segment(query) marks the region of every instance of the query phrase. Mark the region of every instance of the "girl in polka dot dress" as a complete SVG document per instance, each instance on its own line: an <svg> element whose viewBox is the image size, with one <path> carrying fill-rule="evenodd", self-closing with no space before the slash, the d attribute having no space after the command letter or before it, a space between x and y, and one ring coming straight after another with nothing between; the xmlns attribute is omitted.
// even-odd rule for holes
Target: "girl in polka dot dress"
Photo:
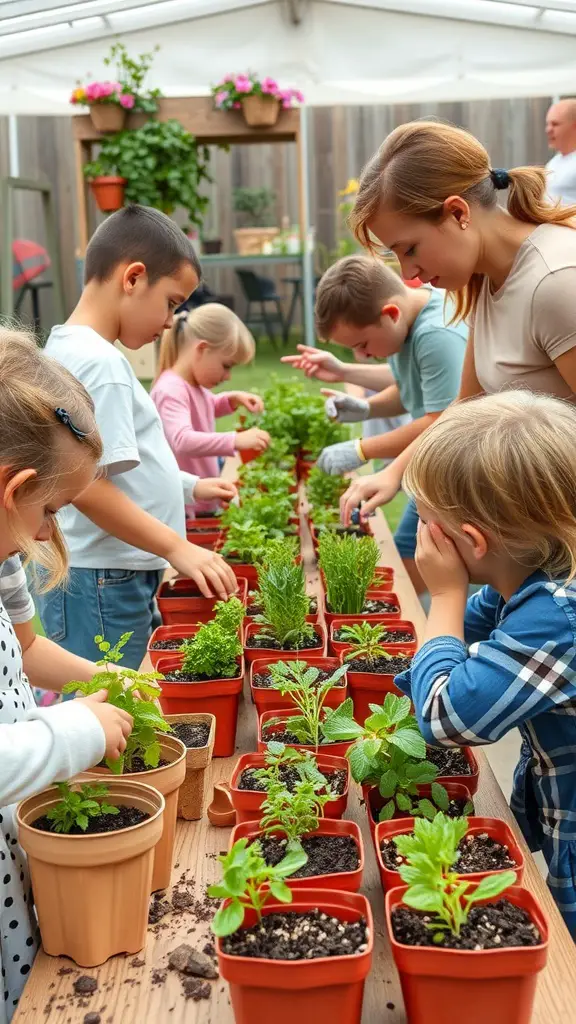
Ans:
<svg viewBox="0 0 576 1024"><path fill-rule="evenodd" d="M103 756L117 757L125 748L132 725L131 717L105 703L107 691L47 708L36 708L29 682L50 689L60 689L69 679L90 680L97 666L64 651L44 637L35 637L30 622L30 604L25 595L25 578L15 554L21 551L46 567L50 585L63 580L66 569L65 549L54 519L58 509L75 498L94 478L101 447L90 398L81 385L58 364L44 356L25 335L0 329L0 556L6 581L0 592L0 1024L9 1023L35 957L39 940L25 855L19 845L15 820L15 804L57 781L64 781L99 762ZM15 629L3 601L9 580L15 622Z"/></svg>

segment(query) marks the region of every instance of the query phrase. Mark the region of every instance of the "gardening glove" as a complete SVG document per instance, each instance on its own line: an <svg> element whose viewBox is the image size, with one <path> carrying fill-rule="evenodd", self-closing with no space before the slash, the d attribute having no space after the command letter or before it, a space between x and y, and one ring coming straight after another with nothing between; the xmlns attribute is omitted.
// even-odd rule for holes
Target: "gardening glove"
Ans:
<svg viewBox="0 0 576 1024"><path fill-rule="evenodd" d="M340 475L355 470L366 463L366 459L361 455L357 439L325 447L319 457L317 463L318 468L329 475Z"/></svg>
<svg viewBox="0 0 576 1024"><path fill-rule="evenodd" d="M357 398L343 393L336 393L327 398L325 405L325 412L328 417L341 423L348 423L365 421L370 418L371 413L369 403L366 399Z"/></svg>

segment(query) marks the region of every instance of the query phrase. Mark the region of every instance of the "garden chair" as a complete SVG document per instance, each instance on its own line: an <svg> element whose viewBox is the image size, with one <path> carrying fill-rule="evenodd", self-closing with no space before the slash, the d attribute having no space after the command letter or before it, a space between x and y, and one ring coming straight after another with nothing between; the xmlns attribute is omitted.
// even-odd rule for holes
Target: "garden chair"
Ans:
<svg viewBox="0 0 576 1024"><path fill-rule="evenodd" d="M249 270L236 270L247 305L243 319L247 326L256 333L263 329L275 349L277 347L275 329L279 328L283 345L287 340L287 328L282 309L282 301L280 296L277 292L274 280L257 274Z"/></svg>

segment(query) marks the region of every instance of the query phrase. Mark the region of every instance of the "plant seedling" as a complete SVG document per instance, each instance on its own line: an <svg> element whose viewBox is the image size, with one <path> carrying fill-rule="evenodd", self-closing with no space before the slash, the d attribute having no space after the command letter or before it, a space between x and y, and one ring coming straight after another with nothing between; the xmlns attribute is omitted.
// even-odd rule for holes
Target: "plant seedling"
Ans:
<svg viewBox="0 0 576 1024"><path fill-rule="evenodd" d="M179 650L185 654L181 671L186 674L203 676L208 679L229 679L238 676L237 658L242 654L243 649L236 629L231 631L223 626L215 619L203 624L194 636L186 640Z"/></svg>
<svg viewBox="0 0 576 1024"><path fill-rule="evenodd" d="M224 556L235 556L241 564L253 564L259 561L264 550L267 538L266 529L252 520L241 521L222 524L228 526L228 532L220 553ZM222 517L222 521L231 509L237 507L230 505Z"/></svg>
<svg viewBox="0 0 576 1024"><path fill-rule="evenodd" d="M117 815L119 811L118 807L105 802L103 798L109 794L109 787L104 783L95 782L81 785L78 789L71 789L69 782L61 782L56 784L62 799L46 812L46 816L52 823L52 830L59 833L68 834L75 825L85 832L89 825L90 820L105 814L110 815Z"/></svg>
<svg viewBox="0 0 576 1024"><path fill-rule="evenodd" d="M414 834L395 836L397 850L407 863L399 866L399 873L408 887L403 897L403 902L414 909L433 915L432 920L424 922L433 932L433 942L441 943L446 932L459 936L462 925L466 923L472 905L482 900L495 898L516 882L516 872L506 871L488 876L476 885L457 877L458 846L468 829L467 818L450 819L440 812L431 821L420 819L415 821Z"/></svg>
<svg viewBox="0 0 576 1024"><path fill-rule="evenodd" d="M339 526L341 523L341 518L339 508L335 507L315 507L311 509L311 518L316 531Z"/></svg>
<svg viewBox="0 0 576 1024"><path fill-rule="evenodd" d="M267 744L265 756L265 767L254 771L254 777L265 785L266 792L274 785L282 782L282 768L295 768L300 780L311 783L316 794L327 788L327 780L318 767L315 759L309 751L305 752L290 748L284 744L276 741L272 741Z"/></svg>
<svg viewBox="0 0 576 1024"><path fill-rule="evenodd" d="M284 784L279 781L272 782L268 789L266 798L261 807L262 815L259 828L266 834L282 832L287 837L287 850L301 848L301 839L303 835L316 831L326 803L335 798L330 790L319 794L313 782L307 779L301 779L295 785L293 791L289 792Z"/></svg>
<svg viewBox="0 0 576 1024"><path fill-rule="evenodd" d="M360 614L364 607L368 590L374 579L375 571L379 558L379 551L377 543L373 537L338 536L329 531L323 531L319 538L319 564L325 577L327 601L331 612L339 614Z"/></svg>
<svg viewBox="0 0 576 1024"><path fill-rule="evenodd" d="M344 657L346 661L358 658L365 661L368 666L373 668L380 657L386 660L392 660L393 656L382 646L381 642L388 632L383 624L372 625L365 621L357 624L341 626L341 640L354 645L354 649L346 653Z"/></svg>
<svg viewBox="0 0 576 1024"><path fill-rule="evenodd" d="M292 892L285 880L307 862L307 854L300 848L290 850L279 864L273 867L267 865L261 853L261 848L257 842L249 844L247 837L238 840L227 854L218 858L222 866L222 881L208 888L207 893L212 898L221 898L229 902L218 910L211 924L212 931L219 937L225 937L237 931L243 923L246 909L251 908L255 911L258 921L262 919L262 910L267 900L273 897L285 904L292 902Z"/></svg>
<svg viewBox="0 0 576 1024"><path fill-rule="evenodd" d="M242 602L236 596L232 596L226 601L219 600L214 606L215 614L214 620L221 628L230 633L237 633L241 626L245 615L245 608Z"/></svg>
<svg viewBox="0 0 576 1024"><path fill-rule="evenodd" d="M274 560L269 564L258 567L258 586L263 609L263 616L257 616L255 621L262 622L266 628L257 637L272 636L283 649L289 644L292 649L301 647L314 636L314 627L306 621L310 606L310 599L306 593L303 566L294 564L274 564Z"/></svg>
<svg viewBox="0 0 576 1024"><path fill-rule="evenodd" d="M324 703L329 692L345 674L347 666L342 666L334 672L330 678L316 686L320 670L314 666L309 666L304 662L295 662L288 663L278 662L270 666L272 681L272 688L277 689L283 695L289 695L300 711L300 715L290 717L288 724L290 731L294 733L302 743L312 745L318 748L323 735L323 725L322 716ZM276 719L271 722L281 721Z"/></svg>
<svg viewBox="0 0 576 1024"><path fill-rule="evenodd" d="M310 473L306 485L306 490L309 503L314 513L313 519L316 523L318 511L328 508L334 508L338 505L340 498L347 488L349 481L337 476L333 476L322 471L318 467L314 467Z"/></svg>

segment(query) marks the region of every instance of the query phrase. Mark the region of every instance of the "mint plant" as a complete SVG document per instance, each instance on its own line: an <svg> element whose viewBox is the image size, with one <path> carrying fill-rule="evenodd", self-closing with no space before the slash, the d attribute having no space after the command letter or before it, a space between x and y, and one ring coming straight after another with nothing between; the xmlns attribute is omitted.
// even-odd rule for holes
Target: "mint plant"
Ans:
<svg viewBox="0 0 576 1024"><path fill-rule="evenodd" d="M398 853L406 859L406 864L400 865L398 869L402 879L408 886L402 901L412 908L426 913L425 923L432 932L433 943L441 944L447 932L459 937L462 926L466 923L472 905L482 900L495 898L516 882L516 872L506 871L488 876L476 885L458 877L457 870L459 853L458 846L467 831L468 823L466 818L450 819L440 812L430 821L422 819L415 822L414 834L394 837Z"/></svg>
<svg viewBox="0 0 576 1024"><path fill-rule="evenodd" d="M344 654L344 660L349 661L357 658L366 662L369 669L373 669L379 659L392 660L393 656L383 647L381 642L387 633L386 627L381 624L370 625L367 621L358 624L344 625L340 628L340 640L354 645L352 650Z"/></svg>
<svg viewBox="0 0 576 1024"><path fill-rule="evenodd" d="M325 579L327 603L331 612L339 614L360 614L364 607L368 590L374 579L375 571L379 558L378 545L373 537L340 536L324 530L319 537L319 564Z"/></svg>
<svg viewBox="0 0 576 1024"><path fill-rule="evenodd" d="M318 748L324 735L323 722L331 713L324 710L324 703L329 692L346 673L346 667L342 666L334 672L330 678L316 686L321 671L314 666L309 666L304 662L295 661L287 663L279 662L270 666L272 681L272 688L277 689L283 695L289 695L300 712L299 716L291 716L286 725L298 738L301 743L312 745ZM274 719L268 724L272 724L283 719ZM350 698L350 709L352 714L352 702Z"/></svg>
<svg viewBox="0 0 576 1024"><path fill-rule="evenodd" d="M202 626L194 636L186 640L179 649L184 655L181 671L183 675L195 675L209 679L226 679L235 678L238 674L237 658L241 655L243 650L237 629L224 628L217 620L214 619Z"/></svg>
<svg viewBox="0 0 576 1024"><path fill-rule="evenodd" d="M264 629L257 634L258 638L271 636L281 648L299 649L315 635L314 627L306 621L310 606L310 599L306 593L303 565L272 563L258 567L258 586L260 598L263 608L263 616L257 616L255 621L263 623Z"/></svg>
<svg viewBox="0 0 576 1024"><path fill-rule="evenodd" d="M110 815L118 815L119 808L104 801L109 792L107 784L98 782L83 784L77 789L72 789L68 782L61 782L56 784L61 798L45 815L52 823L52 830L59 833L69 834L76 825L85 832L89 825L90 820L105 814Z"/></svg>
<svg viewBox="0 0 576 1024"><path fill-rule="evenodd" d="M267 865L261 853L261 848L257 842L250 843L246 837L237 841L228 853L218 858L222 866L222 881L208 888L207 893L210 898L219 898L229 901L217 911L211 926L213 933L219 937L229 936L240 928L244 920L246 909L252 908L260 922L265 903L272 897L288 905L292 900L292 892L285 880L307 862L307 856L301 848L290 850L279 864L273 867Z"/></svg>

